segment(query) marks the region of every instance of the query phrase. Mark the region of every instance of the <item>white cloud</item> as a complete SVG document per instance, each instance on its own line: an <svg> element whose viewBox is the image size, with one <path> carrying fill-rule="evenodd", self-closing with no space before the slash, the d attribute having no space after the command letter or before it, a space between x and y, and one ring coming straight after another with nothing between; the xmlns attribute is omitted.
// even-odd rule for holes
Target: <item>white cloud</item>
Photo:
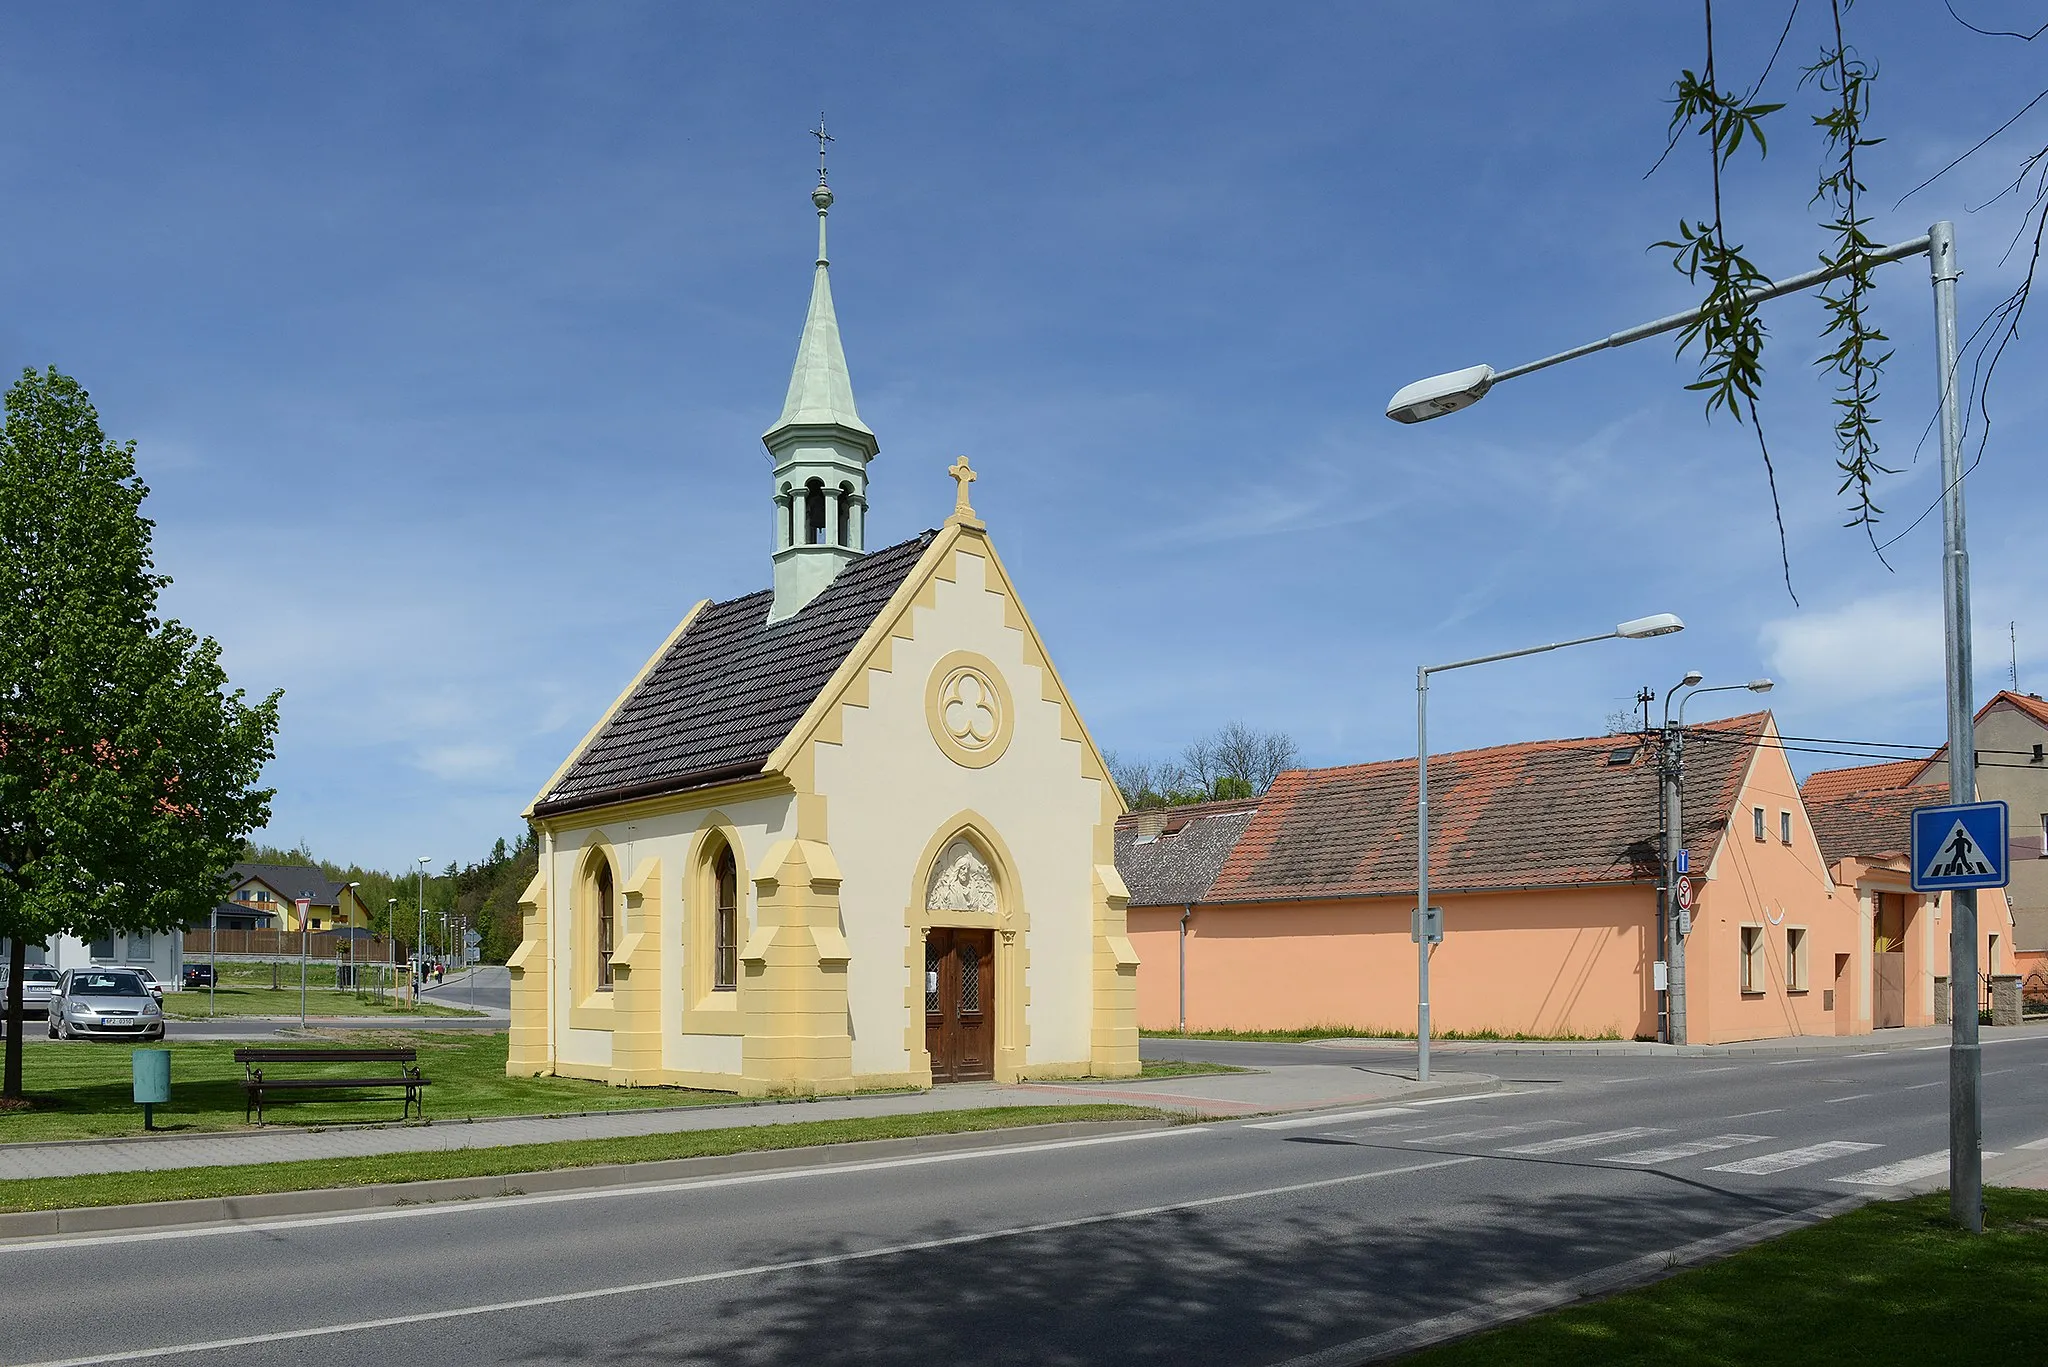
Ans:
<svg viewBox="0 0 2048 1367"><path fill-rule="evenodd" d="M1807 699L1841 704L1938 692L1944 687L1945 629L1940 597L1931 592L1894 592L1857 598L1833 609L1804 612L1768 621L1759 629L1760 648L1775 677ZM1979 701L1987 688L2002 687L2008 653L2007 613L2000 610L1998 593L1981 598L1974 609L1973 657ZM2035 652L2022 648L2018 661L2023 672Z"/></svg>

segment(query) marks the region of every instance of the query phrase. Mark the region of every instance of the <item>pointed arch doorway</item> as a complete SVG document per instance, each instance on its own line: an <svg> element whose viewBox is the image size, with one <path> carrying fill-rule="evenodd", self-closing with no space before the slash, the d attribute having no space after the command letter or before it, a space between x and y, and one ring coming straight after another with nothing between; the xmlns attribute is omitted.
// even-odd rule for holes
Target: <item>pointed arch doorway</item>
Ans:
<svg viewBox="0 0 2048 1367"><path fill-rule="evenodd" d="M913 937L908 967L921 966L910 1003L922 1004L922 1033L912 1019L905 1043L929 1064L930 1083L1016 1080L1026 1037L1022 1014L1026 923L1009 854L991 827L972 813L964 812L945 824L927 848L907 921Z"/></svg>

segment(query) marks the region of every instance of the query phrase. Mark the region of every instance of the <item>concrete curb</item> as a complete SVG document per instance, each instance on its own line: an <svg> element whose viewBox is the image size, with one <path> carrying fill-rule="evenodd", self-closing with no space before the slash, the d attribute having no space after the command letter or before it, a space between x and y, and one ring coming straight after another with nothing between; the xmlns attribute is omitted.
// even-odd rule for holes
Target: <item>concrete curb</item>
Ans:
<svg viewBox="0 0 2048 1367"><path fill-rule="evenodd" d="M1170 1128L1179 1122L1159 1120L1065 1122L894 1139L871 1140L724 1155L328 1189L0 1214L0 1240L263 1220L445 1202L629 1186L707 1176L796 1168L814 1164L822 1152L847 1162L985 1147L995 1148L1081 1135L1102 1135Z"/></svg>
<svg viewBox="0 0 2048 1367"><path fill-rule="evenodd" d="M1852 1055L1862 1053L1907 1052L1945 1047L1947 1040L1920 1037L1892 1042L1869 1036L1823 1037L1828 1040L1851 1039L1852 1043L1801 1042L1797 1040L1680 1046L1641 1041L1577 1042L1567 1041L1519 1043L1470 1041L1432 1042L1432 1055L1500 1054L1522 1056L1698 1058ZM1353 1038L1303 1041L1311 1047L1350 1051L1414 1049L1414 1041ZM2048 1037L2048 1030L2020 1027L1986 1038L1985 1043L2037 1034ZM1201 1041L1208 1043L1235 1043L1231 1041Z"/></svg>

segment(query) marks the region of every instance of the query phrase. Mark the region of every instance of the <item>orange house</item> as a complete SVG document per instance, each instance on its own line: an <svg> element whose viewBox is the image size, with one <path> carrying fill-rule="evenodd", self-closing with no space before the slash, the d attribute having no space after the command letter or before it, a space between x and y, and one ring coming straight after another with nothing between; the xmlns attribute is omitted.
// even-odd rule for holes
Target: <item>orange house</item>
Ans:
<svg viewBox="0 0 2048 1367"><path fill-rule="evenodd" d="M1925 768L1920 760L1814 773L1801 789L1836 885L1856 897L1862 951L1844 965L1854 1030L1938 1024L1937 986L1949 979L1951 898L1912 891L1910 861L1912 808L1948 802L1950 790L1945 782L1915 782ZM1993 889L1978 893L1979 967L1986 976L2013 973L2014 919L2005 891Z"/></svg>
<svg viewBox="0 0 2048 1367"><path fill-rule="evenodd" d="M1118 822L1117 863L1131 894L1128 926L1140 956L1138 1019L1145 1029L1276 1029L1324 1025L1413 1033L1417 954L1409 932L1414 897L1415 765L1409 760L1284 773L1260 800L1132 813ZM1629 735L1518 744L1431 757L1432 899L1444 909L1445 940L1432 951L1432 1017L1437 1031L1657 1039L1660 1025L1658 892L1661 803L1657 749ZM1860 985L1872 945L1856 888L1838 889L1807 816L1768 712L1688 728L1684 766L1684 840L1692 855L1695 907L1688 951L1688 1040L1699 1043L1871 1029Z"/></svg>

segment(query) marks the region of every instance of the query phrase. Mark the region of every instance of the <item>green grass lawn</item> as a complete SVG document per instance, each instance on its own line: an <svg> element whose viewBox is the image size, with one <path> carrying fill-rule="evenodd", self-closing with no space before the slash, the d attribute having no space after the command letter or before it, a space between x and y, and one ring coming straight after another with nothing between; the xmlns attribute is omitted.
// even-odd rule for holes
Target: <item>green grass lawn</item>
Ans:
<svg viewBox="0 0 2048 1367"><path fill-rule="evenodd" d="M1168 1060L1145 1060L1142 1066L1141 1078L1147 1079L1251 1072L1255 1070L1236 1066L1207 1062Z"/></svg>
<svg viewBox="0 0 2048 1367"><path fill-rule="evenodd" d="M118 1173L67 1178L0 1181L0 1211L43 1210L485 1176L965 1132L1064 1122L1183 1118L1143 1108L1105 1105L1071 1105L932 1112L848 1120L798 1122L635 1137L154 1172Z"/></svg>
<svg viewBox="0 0 2048 1367"><path fill-rule="evenodd" d="M1184 1033L1172 1030L1142 1030L1141 1035L1148 1038L1259 1042L1296 1042L1331 1039L1415 1040L1415 1033L1331 1024L1319 1024L1295 1028L1268 1030L1198 1030ZM1466 1032L1453 1030L1433 1033L1432 1039L1443 1041L1502 1042L1614 1042L1622 1037L1613 1033L1592 1037L1567 1035L1551 1036L1486 1030Z"/></svg>
<svg viewBox="0 0 2048 1367"><path fill-rule="evenodd" d="M1837 1362L1859 1365L2048 1362L2048 1191L1993 1189L1986 1191L1987 1233L1967 1236L1947 1224L1947 1193L1866 1207L1632 1293L1556 1313L1402 1360L1409 1367L1624 1367L1729 1367Z"/></svg>
<svg viewBox="0 0 2048 1367"><path fill-rule="evenodd" d="M730 1102L730 1094L669 1088L613 1088L600 1083L560 1078L509 1078L504 1074L508 1040L506 1032L350 1031L305 1042L307 1047L415 1047L430 1086L426 1090L426 1115L437 1120L512 1114L547 1114ZM0 1143L140 1134L142 1112L132 1101L131 1045L84 1043L59 1046L32 1044L24 1049L24 1082L31 1104L27 1109L0 1111ZM174 1038L167 1046L172 1054L172 1104L157 1109L157 1126L173 1130L228 1130L244 1128L243 1069L231 1056L237 1047L296 1047L293 1041L179 1042ZM401 1101L395 1093L361 1093L338 1100L278 1105L268 1110L273 1123L313 1125L399 1120ZM344 1065L334 1071L348 1073L364 1065Z"/></svg>

